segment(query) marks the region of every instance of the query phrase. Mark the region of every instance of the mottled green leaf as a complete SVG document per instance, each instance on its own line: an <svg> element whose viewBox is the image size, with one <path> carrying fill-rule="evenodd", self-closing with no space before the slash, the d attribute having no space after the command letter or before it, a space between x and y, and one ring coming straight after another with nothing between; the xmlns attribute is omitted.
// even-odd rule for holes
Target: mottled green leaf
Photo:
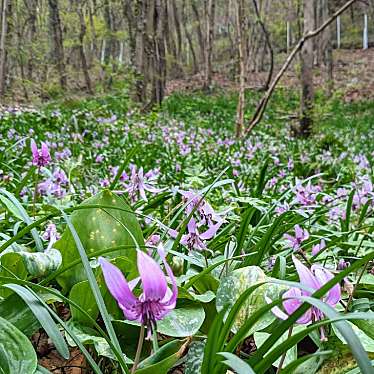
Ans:
<svg viewBox="0 0 374 374"><path fill-rule="evenodd" d="M367 352L374 352L374 339L373 339L364 332L357 326L351 322L347 321L348 324L350 325L360 341L362 345ZM347 344L344 338L337 328L333 324L332 326L335 333L338 338L345 344Z"/></svg>
<svg viewBox="0 0 374 374"><path fill-rule="evenodd" d="M157 331L162 334L174 337L184 337L191 336L197 333L204 321L205 315L204 309L201 305L197 304L191 304L191 305L179 308L173 310L165 316L162 320L158 322L157 327Z"/></svg>
<svg viewBox="0 0 374 374"><path fill-rule="evenodd" d="M225 305L233 306L236 301L242 293L250 287L270 279L266 276L262 269L256 266L250 266L234 270L231 274L222 280L217 291L216 304L218 311L221 311ZM265 295L274 300L278 298L283 286L271 283L266 283L255 290L248 298L241 309L236 318L232 330L235 334L246 320L250 316L266 304ZM269 311L262 316L260 320L256 323L248 333L248 335L254 332L262 329L266 327L275 320L275 316Z"/></svg>
<svg viewBox="0 0 374 374"><path fill-rule="evenodd" d="M2 317L0 317L0 374L34 373L37 367L37 356L31 343L27 337L13 325Z"/></svg>
<svg viewBox="0 0 374 374"><path fill-rule="evenodd" d="M191 343L191 344L188 351L185 364L185 374L193 374L200 373L203 360L204 351L205 347L205 341L195 341Z"/></svg>

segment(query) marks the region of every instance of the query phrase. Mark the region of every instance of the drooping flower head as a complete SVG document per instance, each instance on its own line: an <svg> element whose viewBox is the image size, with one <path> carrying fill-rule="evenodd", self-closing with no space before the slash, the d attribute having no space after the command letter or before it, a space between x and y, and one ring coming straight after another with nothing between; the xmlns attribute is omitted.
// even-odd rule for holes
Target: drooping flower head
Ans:
<svg viewBox="0 0 374 374"><path fill-rule="evenodd" d="M332 273L320 265L316 264L312 265L310 270L304 265L294 256L292 258L297 272L299 276L301 285L305 286L313 290L313 292L318 290L334 277ZM277 307L272 308L272 311L277 317L285 320L300 307L303 302L300 298L303 296L310 296L312 292L302 289L296 287L292 287L283 294L283 307L284 311ZM316 307L312 306L306 313L297 320L297 323L302 324L306 324L320 320L324 317L323 313ZM336 284L322 297L322 301L333 307L341 300L341 292L340 285ZM321 328L321 340L325 340L324 330ZM272 301L267 298L268 303Z"/></svg>
<svg viewBox="0 0 374 374"><path fill-rule="evenodd" d="M172 290L168 287L166 278L158 263L147 254L139 250L137 252L137 264L143 291L139 297L135 296L132 291L138 282L140 278L127 282L124 276L120 270L102 257L99 260L108 289L122 310L126 319L139 322L148 328L148 338L156 327L157 321L163 319L165 315L175 308L178 293L176 281L172 271L166 261L163 249L159 246L158 251L166 270L166 272L172 283Z"/></svg>
<svg viewBox="0 0 374 374"><path fill-rule="evenodd" d="M31 147L32 155L33 157L32 162L35 166L42 167L47 165L51 160L51 158L47 144L43 142L41 144L41 149L38 149L36 144L34 140L32 138L31 143Z"/></svg>

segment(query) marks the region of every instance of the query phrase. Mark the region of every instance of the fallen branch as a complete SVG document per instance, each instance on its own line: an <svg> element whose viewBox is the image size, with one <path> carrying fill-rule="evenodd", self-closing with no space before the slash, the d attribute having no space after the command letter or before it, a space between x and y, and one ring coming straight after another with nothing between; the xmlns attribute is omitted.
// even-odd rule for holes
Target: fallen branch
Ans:
<svg viewBox="0 0 374 374"><path fill-rule="evenodd" d="M282 67L274 79L270 86L261 99L251 120L250 123L245 132L245 135L248 135L253 129L261 120L262 118L268 103L278 83L284 74L299 51L307 40L316 36L324 30L340 15L346 10L354 3L359 0L350 0L343 6L338 10L327 20L318 28L314 30L310 31L303 35L303 36L295 46L287 58Z"/></svg>

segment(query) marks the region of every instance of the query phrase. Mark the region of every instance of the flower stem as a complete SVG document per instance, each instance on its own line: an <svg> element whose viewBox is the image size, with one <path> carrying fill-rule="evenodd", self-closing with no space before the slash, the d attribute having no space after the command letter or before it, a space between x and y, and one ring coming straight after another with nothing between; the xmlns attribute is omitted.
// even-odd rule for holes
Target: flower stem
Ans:
<svg viewBox="0 0 374 374"><path fill-rule="evenodd" d="M38 186L39 176L40 168L38 168L37 171L35 179L35 183L33 199L33 217L35 220L36 214L36 204L38 193Z"/></svg>
<svg viewBox="0 0 374 374"><path fill-rule="evenodd" d="M138 344L136 353L133 366L131 370L131 374L135 373L137 367L139 363L141 353L144 340L145 330L145 328L143 324L141 324L141 328L139 336Z"/></svg>
<svg viewBox="0 0 374 374"><path fill-rule="evenodd" d="M282 356L277 370L276 373L277 374L279 374L281 371L283 365L286 358L287 351L285 351ZM293 328L293 326L290 326L288 333L287 339L291 337Z"/></svg>

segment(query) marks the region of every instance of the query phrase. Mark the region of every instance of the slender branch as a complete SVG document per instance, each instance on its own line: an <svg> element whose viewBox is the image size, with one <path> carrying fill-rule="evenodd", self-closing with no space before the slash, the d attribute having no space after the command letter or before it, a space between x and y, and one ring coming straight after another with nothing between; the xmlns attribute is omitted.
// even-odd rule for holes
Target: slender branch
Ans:
<svg viewBox="0 0 374 374"><path fill-rule="evenodd" d="M319 27L317 29L307 32L303 36L295 46L287 58L282 67L274 79L270 86L261 99L251 120L249 125L244 133L247 135L251 132L256 125L260 122L262 118L268 103L277 85L284 74L299 51L307 40L316 36L323 31L340 15L346 10L354 3L359 0L350 0L343 6L338 10L327 20Z"/></svg>
<svg viewBox="0 0 374 374"><path fill-rule="evenodd" d="M265 37L265 41L269 52L270 64L269 72L268 75L264 88L266 90L268 89L272 79L274 67L274 53L271 42L270 38L270 34L268 30L267 30L263 21L261 17L258 5L257 0L253 0L253 4L258 22L263 32Z"/></svg>

